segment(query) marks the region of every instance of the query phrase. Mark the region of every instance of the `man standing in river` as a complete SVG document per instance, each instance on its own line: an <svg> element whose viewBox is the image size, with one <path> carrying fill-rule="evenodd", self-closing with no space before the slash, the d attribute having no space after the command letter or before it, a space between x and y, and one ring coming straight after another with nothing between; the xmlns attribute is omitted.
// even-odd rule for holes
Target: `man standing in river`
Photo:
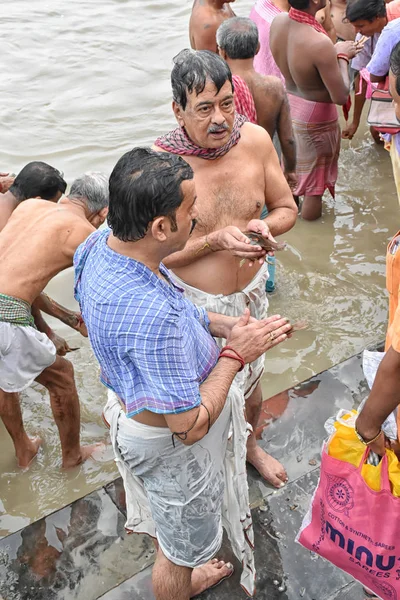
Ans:
<svg viewBox="0 0 400 600"><path fill-rule="evenodd" d="M63 467L72 467L79 464L92 454L94 446L80 446L80 415L79 400L74 380L72 363L56 355L56 348L45 333L41 333L35 326L31 310L32 304L55 275L70 266L76 249L81 242L105 221L108 208L108 179L100 173L85 174L72 184L69 196L60 200L58 204L40 199L30 199L21 203L14 211L0 235L0 254L2 258L0 270L0 415L13 441L19 466L27 467L36 455L41 443L40 438L29 438L24 429L19 401L19 393L31 385L34 380L45 386L49 392L52 410L60 435Z"/></svg>
<svg viewBox="0 0 400 600"><path fill-rule="evenodd" d="M282 13L274 19L270 32L270 42L272 54L285 79L291 111L297 150L297 170L298 184L294 195L304 197L301 213L305 220L315 220L322 216L322 196L327 188L334 197L340 147L340 131L336 104L343 105L347 104L350 88L348 69L349 60L356 55L357 47L353 42L340 42L334 45L314 16L325 4L325 0L290 0L291 9L288 14Z"/></svg>
<svg viewBox="0 0 400 600"><path fill-rule="evenodd" d="M167 267L172 269L189 298L196 304L208 310L239 317L248 306L253 317L261 319L266 316L268 303L265 288L268 271L264 250L259 246L253 246L243 231L250 230L267 237L286 233L296 222L297 210L269 136L261 127L245 122L244 118L235 113L231 72L225 61L212 52L183 50L175 59L171 77L173 93L173 110L179 125L177 129L155 140L155 149L180 154L194 169L199 217L193 235L183 250L168 257L165 261ZM239 374L239 381L246 400L247 420L255 431L260 414L262 399L260 379L264 369L264 357L260 358ZM286 472L280 463L262 450L252 433L248 440L247 459L267 481L279 488L287 479ZM259 219L265 204L269 213L265 220Z"/></svg>
<svg viewBox="0 0 400 600"><path fill-rule="evenodd" d="M189 25L189 34L191 47L196 50L210 50L217 53L216 32L220 24L225 20L235 16L235 14L230 5L235 0L194 0Z"/></svg>

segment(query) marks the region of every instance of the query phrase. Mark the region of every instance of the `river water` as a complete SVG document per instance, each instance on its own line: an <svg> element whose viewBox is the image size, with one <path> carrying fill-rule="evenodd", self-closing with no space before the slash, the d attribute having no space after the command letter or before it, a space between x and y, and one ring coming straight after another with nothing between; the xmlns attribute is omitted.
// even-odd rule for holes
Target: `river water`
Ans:
<svg viewBox="0 0 400 600"><path fill-rule="evenodd" d="M1 125L0 170L18 171L29 160L42 159L62 170L68 182L86 170L98 170L109 173L120 156L135 145L151 144L155 137L173 126L169 80L172 57L188 44L188 21L192 0L163 2L131 0L54 0L50 2L8 0L3 6L0 64L1 82L0 107ZM399 213L388 153L374 146L364 126L354 141L343 143L336 201L326 198L323 219L315 223L298 222L295 228L284 237L290 247L278 256L277 290L270 298L271 313L278 312L293 319L307 318L311 326L268 354L262 389L266 398L293 385L361 350L366 344L383 338L387 313L387 301L384 289L385 248L388 238L399 229ZM10 440L0 423L0 535L5 535L99 487L114 477L116 472L109 448L72 472L61 472L59 443L47 396L37 384L22 395L25 424L29 433L40 433L45 440L44 449L28 472L17 470ZM82 440L87 443L108 439L100 416L106 393L98 381L98 369L87 342L76 333L58 326L72 346L81 346L72 356L82 407ZM49 292L59 301L73 308L72 272L65 272L50 284ZM236 14L248 16L253 0L238 0L235 5Z"/></svg>

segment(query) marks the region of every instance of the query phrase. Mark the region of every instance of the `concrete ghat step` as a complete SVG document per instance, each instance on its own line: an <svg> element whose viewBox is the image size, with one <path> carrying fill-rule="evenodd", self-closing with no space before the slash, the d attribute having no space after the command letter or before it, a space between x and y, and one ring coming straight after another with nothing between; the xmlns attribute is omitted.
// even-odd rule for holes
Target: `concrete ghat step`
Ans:
<svg viewBox="0 0 400 600"><path fill-rule="evenodd" d="M290 390L264 402L263 419L271 422L268 427L259 429L260 444L285 464L291 482L284 488L276 492L263 481L253 469L249 468L249 479L255 535L257 576L257 599L280 600L361 600L363 596L358 585L340 571L324 561L317 559L293 542L318 479L318 468L321 443L325 436L323 424L338 408L352 409L368 392L362 373L361 359L358 355ZM7 537L0 540L0 599L11 600L154 600L151 588L151 566L155 557L154 544L145 536L127 535L124 530L125 502L121 480L117 479L108 485ZM239 585L240 570L225 539L219 557L235 563L236 573L221 585L199 596L202 600L219 598L233 600L246 598Z"/></svg>

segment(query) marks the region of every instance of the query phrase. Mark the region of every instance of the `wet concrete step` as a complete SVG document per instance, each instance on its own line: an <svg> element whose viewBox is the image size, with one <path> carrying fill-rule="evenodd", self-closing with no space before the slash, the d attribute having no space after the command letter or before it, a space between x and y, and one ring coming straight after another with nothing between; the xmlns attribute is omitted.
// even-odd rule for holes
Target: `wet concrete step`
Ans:
<svg viewBox="0 0 400 600"><path fill-rule="evenodd" d="M251 467L248 473L255 534L257 577L257 599L280 600L361 600L363 596L358 585L336 568L297 545L294 540L318 479L318 468L321 444L325 436L323 423L340 408L350 409L361 401L368 392L361 369L361 356L358 355L294 388L263 403L263 414L258 432L260 444L285 464L291 482L282 490L276 491L266 484ZM7 537L0 540L0 596L5 600L128 600L152 600L151 581L151 566L155 557L154 546L147 536L128 535L125 531L125 499L121 480L117 479L108 485ZM245 595L239 586L240 570L226 541L218 556L235 563L236 573L219 586L199 596L200 600L225 599L244 599Z"/></svg>

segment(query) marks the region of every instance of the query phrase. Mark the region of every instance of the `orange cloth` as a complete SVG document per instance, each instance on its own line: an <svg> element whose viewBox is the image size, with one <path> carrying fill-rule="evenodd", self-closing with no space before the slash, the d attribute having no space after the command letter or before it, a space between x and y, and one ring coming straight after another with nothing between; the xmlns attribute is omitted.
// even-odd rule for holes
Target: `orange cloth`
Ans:
<svg viewBox="0 0 400 600"><path fill-rule="evenodd" d="M393 0L393 1L386 4L386 12L388 21L391 21L400 18L400 0Z"/></svg>
<svg viewBox="0 0 400 600"><path fill-rule="evenodd" d="M399 301L400 271L400 242L400 232L399 230L389 243L386 258L386 285L389 295L389 320L386 338L385 350L388 350L391 345L396 352L400 352L400 310Z"/></svg>

